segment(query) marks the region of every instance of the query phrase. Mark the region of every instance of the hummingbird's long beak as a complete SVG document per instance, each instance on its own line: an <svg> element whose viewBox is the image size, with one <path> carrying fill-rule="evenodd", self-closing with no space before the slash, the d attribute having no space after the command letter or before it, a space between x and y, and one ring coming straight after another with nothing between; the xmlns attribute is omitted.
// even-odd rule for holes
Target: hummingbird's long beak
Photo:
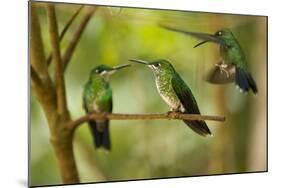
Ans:
<svg viewBox="0 0 281 188"><path fill-rule="evenodd" d="M166 25L160 24L159 26L166 29L184 34L189 35L198 39L202 40L204 40L193 47L195 48L199 46L208 42L212 42L217 43L223 45L224 45L224 41L217 37L217 36L210 34L204 33L200 33L187 31L177 28L171 27Z"/></svg>
<svg viewBox="0 0 281 188"><path fill-rule="evenodd" d="M129 61L136 63L147 65L149 65L149 62L148 62L141 60L133 59L129 59Z"/></svg>
<svg viewBox="0 0 281 188"><path fill-rule="evenodd" d="M208 42L209 41L203 41L199 43L194 46L193 48L195 48L199 46Z"/></svg>
<svg viewBox="0 0 281 188"><path fill-rule="evenodd" d="M131 64L124 64L122 65L116 66L112 68L113 69L107 72L110 76L111 75L117 71L118 70L131 66Z"/></svg>
<svg viewBox="0 0 281 188"><path fill-rule="evenodd" d="M125 68L131 66L133 64L125 64L121 65L113 67L113 70L117 70Z"/></svg>
<svg viewBox="0 0 281 188"><path fill-rule="evenodd" d="M213 42L221 45L225 45L224 44L223 40L219 39L217 36L203 33L193 33L193 36L199 39L203 39L204 40L194 46L193 48L195 48L202 45L203 44L207 43L208 42ZM198 36L195 36L196 35Z"/></svg>

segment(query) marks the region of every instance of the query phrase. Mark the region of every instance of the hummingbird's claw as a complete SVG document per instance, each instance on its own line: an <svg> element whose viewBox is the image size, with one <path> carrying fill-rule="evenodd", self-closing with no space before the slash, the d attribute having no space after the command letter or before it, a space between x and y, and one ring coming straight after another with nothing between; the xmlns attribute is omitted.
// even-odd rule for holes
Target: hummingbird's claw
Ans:
<svg viewBox="0 0 281 188"><path fill-rule="evenodd" d="M172 110L170 110L165 113L168 115L169 115L175 111Z"/></svg>

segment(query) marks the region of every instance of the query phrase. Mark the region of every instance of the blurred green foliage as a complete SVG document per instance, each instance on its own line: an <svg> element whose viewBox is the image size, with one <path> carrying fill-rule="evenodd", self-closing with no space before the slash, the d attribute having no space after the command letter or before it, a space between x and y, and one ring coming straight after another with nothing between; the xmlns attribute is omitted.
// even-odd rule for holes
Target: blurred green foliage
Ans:
<svg viewBox="0 0 281 188"><path fill-rule="evenodd" d="M87 27L76 49L65 75L68 105L73 119L85 114L82 107L82 90L90 72L93 67L100 64L106 64L112 66L125 63L131 58L150 60L162 58L170 60L175 68L191 88L200 108L202 114L211 115L225 115L228 121L221 123L207 122L214 136L204 138L195 134L180 121L159 120L145 121L111 121L111 137L113 149L110 153L100 150L95 150L87 125L82 125L75 133L74 147L77 165L82 182L91 182L153 178L225 173L231 173L266 170L267 166L266 157L266 124L266 73L267 54L266 49L267 40L266 25L266 17L188 12L110 7L100 7ZM217 30L224 27L231 28L244 49L248 62L249 69L256 80L260 91L257 96L241 94L232 84L222 86L210 85L203 80L206 71L218 61L219 55L218 47L213 44L207 44L199 48L192 48L198 40L160 28L159 23L171 24L192 31L213 33ZM165 112L169 109L157 93L152 72L146 67L136 65L112 75L111 84L113 90L114 112L123 113L142 113ZM49 141L49 135L47 123L41 108L35 97L31 95L31 185L57 184L61 182L53 151ZM60 30L80 5L72 4L57 4L56 7ZM50 46L46 11L43 3L37 3L40 16L45 53L50 54ZM62 52L66 48L72 35L80 21L83 10L69 30L61 44Z"/></svg>

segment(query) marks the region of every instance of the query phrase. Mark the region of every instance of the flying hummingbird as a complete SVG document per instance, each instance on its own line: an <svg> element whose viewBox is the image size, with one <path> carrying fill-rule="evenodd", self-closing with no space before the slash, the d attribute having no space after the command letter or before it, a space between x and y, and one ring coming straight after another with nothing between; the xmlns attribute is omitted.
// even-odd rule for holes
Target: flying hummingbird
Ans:
<svg viewBox="0 0 281 188"><path fill-rule="evenodd" d="M109 77L115 72L120 69L126 68L132 64L126 64L114 67L113 68L106 65L100 65L92 69L89 79L84 87L83 98L83 106L87 114L88 113L98 113L107 112L112 113L112 90L109 83ZM109 120L89 120L89 127L91 131L93 138L94 143L96 148L102 147L108 150L112 149L111 148L111 144L109 132Z"/></svg>
<svg viewBox="0 0 281 188"><path fill-rule="evenodd" d="M210 72L207 77L207 81L214 84L225 84L233 82L239 87L241 92L247 92L251 89L254 94L257 94L258 90L256 83L251 74L247 71L246 60L244 53L238 41L233 34L230 29L223 29L218 31L213 34L200 33L187 31L163 25L160 26L169 30L179 32L199 39L204 40L193 47L195 48L199 46L208 42L214 42L220 46L220 50L221 60L216 65Z"/></svg>
<svg viewBox="0 0 281 188"><path fill-rule="evenodd" d="M200 114L200 112L196 101L190 89L182 79L170 63L169 61L165 60L158 60L150 62L142 61L143 60L130 59L130 61L137 63L143 64L149 67L153 71L158 92L162 98L168 105L172 111L174 111L191 114ZM205 121L197 121L183 120L185 124L187 124L191 129L197 133L202 136L211 135L211 132L208 127Z"/></svg>

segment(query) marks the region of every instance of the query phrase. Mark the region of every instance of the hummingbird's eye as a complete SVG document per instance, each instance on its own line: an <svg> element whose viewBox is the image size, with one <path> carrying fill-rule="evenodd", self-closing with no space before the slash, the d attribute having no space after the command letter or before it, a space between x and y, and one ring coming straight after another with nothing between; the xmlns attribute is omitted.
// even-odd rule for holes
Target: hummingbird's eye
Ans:
<svg viewBox="0 0 281 188"><path fill-rule="evenodd" d="M96 69L96 71L95 71L98 75L99 73L100 75L101 71L100 69Z"/></svg>
<svg viewBox="0 0 281 188"><path fill-rule="evenodd" d="M215 35L218 36L222 36L222 31L218 31L218 33L217 31Z"/></svg>
<svg viewBox="0 0 281 188"><path fill-rule="evenodd" d="M160 67L160 63L155 63L154 66L155 67L157 68Z"/></svg>

